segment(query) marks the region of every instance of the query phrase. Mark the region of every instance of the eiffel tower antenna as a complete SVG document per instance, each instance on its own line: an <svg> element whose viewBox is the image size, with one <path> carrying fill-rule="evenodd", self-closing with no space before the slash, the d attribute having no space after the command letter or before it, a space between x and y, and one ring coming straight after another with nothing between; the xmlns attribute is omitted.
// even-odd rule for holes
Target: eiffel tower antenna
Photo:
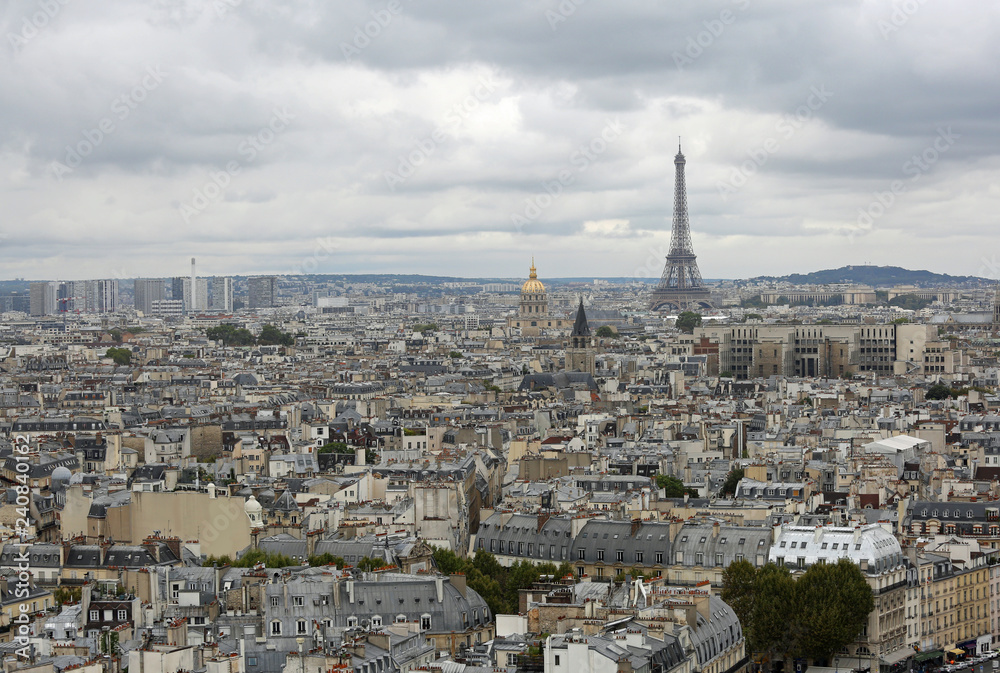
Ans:
<svg viewBox="0 0 1000 673"><path fill-rule="evenodd" d="M670 247L664 270L657 288L651 293L650 310L686 310L694 308L711 308L711 295L709 290L704 286L693 249L688 212L685 177L685 169L686 161L681 149L679 136L678 154L674 158L675 171L674 207Z"/></svg>

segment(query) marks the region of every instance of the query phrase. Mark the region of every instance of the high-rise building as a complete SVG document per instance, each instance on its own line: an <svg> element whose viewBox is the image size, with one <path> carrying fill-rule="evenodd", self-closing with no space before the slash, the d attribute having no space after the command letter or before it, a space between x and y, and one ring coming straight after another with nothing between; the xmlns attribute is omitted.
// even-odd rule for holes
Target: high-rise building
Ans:
<svg viewBox="0 0 1000 673"><path fill-rule="evenodd" d="M170 286L171 290L168 298L177 301L185 301L185 280L188 280L188 289L190 280L183 277L173 277L170 281Z"/></svg>
<svg viewBox="0 0 1000 673"><path fill-rule="evenodd" d="M651 298L650 305L651 310L669 309L682 311L694 308L707 308L711 306L711 293L704 285L693 249L688 212L685 179L685 159L680 147L674 161L675 172L674 208L670 247L661 279Z"/></svg>
<svg viewBox="0 0 1000 673"><path fill-rule="evenodd" d="M136 279L134 282L134 302L136 310L148 316L153 313L152 306L152 302L165 299L165 284L163 278L155 279Z"/></svg>
<svg viewBox="0 0 1000 673"><path fill-rule="evenodd" d="M212 284L211 300L209 305L212 310L227 313L233 312L233 289L232 278L228 277L213 277Z"/></svg>
<svg viewBox="0 0 1000 673"><path fill-rule="evenodd" d="M249 286L248 308L252 309L259 308L268 308L276 306L277 292L276 276L261 276L259 277L251 277L248 282Z"/></svg>
<svg viewBox="0 0 1000 673"><path fill-rule="evenodd" d="M116 279L105 279L96 281L97 289L97 308L98 312L114 312L118 310L119 304L119 281Z"/></svg>
<svg viewBox="0 0 1000 673"><path fill-rule="evenodd" d="M30 300L30 314L33 316L40 316L51 315L57 312L57 305L59 286L59 282L41 281L36 282L31 282L29 286Z"/></svg>
<svg viewBox="0 0 1000 673"><path fill-rule="evenodd" d="M210 278L195 278L194 304L191 309L195 312L203 312L207 310L209 306L209 298Z"/></svg>

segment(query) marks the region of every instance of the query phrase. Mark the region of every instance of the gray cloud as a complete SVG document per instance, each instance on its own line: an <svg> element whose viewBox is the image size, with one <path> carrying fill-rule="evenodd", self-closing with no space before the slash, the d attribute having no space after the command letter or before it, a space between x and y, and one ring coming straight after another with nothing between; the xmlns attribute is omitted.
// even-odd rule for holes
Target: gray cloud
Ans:
<svg viewBox="0 0 1000 673"><path fill-rule="evenodd" d="M317 272L417 272L456 275L518 276L533 253L543 275L630 275L647 266L649 250L668 247L676 138L683 135L695 245L705 277L730 277L783 273L864 261L975 274L991 248L998 198L998 94L990 84L1000 48L998 17L972 0L947 3L862 1L725 0L660 3L532 0L516 3L459 3L440 0L344 0L333 4L302 0L11 1L0 16L6 44L0 51L0 169L5 210L0 260L10 277L77 277L178 273L195 252L206 274L291 270L312 254L317 236L339 241ZM570 176L555 198L519 228L515 221L566 170ZM624 130L583 165L579 155L616 118ZM52 167L89 143L89 151L68 174ZM292 116L280 132L265 133L277 108ZM936 140L948 128L955 137L946 147ZM150 68L164 76L151 87Z"/></svg>

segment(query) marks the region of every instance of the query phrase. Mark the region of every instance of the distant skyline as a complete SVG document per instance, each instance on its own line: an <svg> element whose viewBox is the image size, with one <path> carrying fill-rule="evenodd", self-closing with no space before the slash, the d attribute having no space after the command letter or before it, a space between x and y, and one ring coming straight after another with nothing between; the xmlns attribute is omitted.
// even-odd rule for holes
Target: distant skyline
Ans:
<svg viewBox="0 0 1000 673"><path fill-rule="evenodd" d="M32 280L185 276L195 255L200 275L408 273L462 277L526 278L533 254L541 278L659 277L669 245L674 155L682 137L693 240L703 277L715 279L781 275L866 263L1000 279L996 216L1000 209L1000 95L991 84L1000 51L1000 7L971 0L948 2L745 0L598 3L581 0L528 0L518 3L458 3L439 0L348 0L320 4L298 0L109 0L99 3L11 0L0 14L6 44L0 50L0 204L0 277Z"/></svg>

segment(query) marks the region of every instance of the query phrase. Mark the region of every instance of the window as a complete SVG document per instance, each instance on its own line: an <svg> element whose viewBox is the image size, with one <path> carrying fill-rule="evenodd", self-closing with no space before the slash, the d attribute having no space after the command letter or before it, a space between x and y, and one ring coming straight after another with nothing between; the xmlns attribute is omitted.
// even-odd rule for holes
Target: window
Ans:
<svg viewBox="0 0 1000 673"><path fill-rule="evenodd" d="M578 551L578 560L585 560L585 549L583 548L579 548Z"/></svg>
<svg viewBox="0 0 1000 673"><path fill-rule="evenodd" d="M280 636L282 631L281 626L281 622L276 620L271 622L271 626L270 633L275 636Z"/></svg>
<svg viewBox="0 0 1000 673"><path fill-rule="evenodd" d="M293 596L293 605L296 606L303 606L304 604L304 597L302 596Z"/></svg>
<svg viewBox="0 0 1000 673"><path fill-rule="evenodd" d="M382 617L379 615L374 615L371 619L371 626L377 628L382 626Z"/></svg>
<svg viewBox="0 0 1000 673"><path fill-rule="evenodd" d="M560 664L560 655L554 655L554 664L555 666L559 666Z"/></svg>
<svg viewBox="0 0 1000 673"><path fill-rule="evenodd" d="M349 616L347 619L347 626L350 628L357 627L358 623L358 618L355 616Z"/></svg>
<svg viewBox="0 0 1000 673"><path fill-rule="evenodd" d="M643 552L639 551L635 551L635 562L640 563L644 562L643 561Z"/></svg>
<svg viewBox="0 0 1000 673"><path fill-rule="evenodd" d="M90 610L90 621L99 621L100 617L100 613L99 610Z"/></svg>
<svg viewBox="0 0 1000 673"><path fill-rule="evenodd" d="M723 564L723 554L721 553L716 553L715 558L716 567L717 566L722 566Z"/></svg>
<svg viewBox="0 0 1000 673"><path fill-rule="evenodd" d="M599 561L603 561L604 559L604 551L603 549L599 549L598 551L597 549L597 560Z"/></svg>
<svg viewBox="0 0 1000 673"><path fill-rule="evenodd" d="M663 563L663 553L661 552L656 552L655 555L655 561L658 565Z"/></svg>
<svg viewBox="0 0 1000 673"><path fill-rule="evenodd" d="M253 667L257 666L257 657L253 656L249 656L248 655L247 660L248 665Z"/></svg>
<svg viewBox="0 0 1000 673"><path fill-rule="evenodd" d="M420 619L421 629L424 630L429 630L431 627L431 616L428 614L423 614Z"/></svg>
<svg viewBox="0 0 1000 673"><path fill-rule="evenodd" d="M307 633L307 624L304 619L300 619L296 621L296 635L303 635Z"/></svg>
<svg viewBox="0 0 1000 673"><path fill-rule="evenodd" d="M617 550L616 553L616 561L621 562L625 561L624 560L624 551L622 550Z"/></svg>
<svg viewBox="0 0 1000 673"><path fill-rule="evenodd" d="M127 611L123 609L119 609L117 612L117 617L118 621L123 621L127 620Z"/></svg>
<svg viewBox="0 0 1000 673"><path fill-rule="evenodd" d="M786 546L786 541L781 541L779 545L780 548L785 548Z"/></svg>
<svg viewBox="0 0 1000 673"><path fill-rule="evenodd" d="M704 563L704 553L700 552L696 553L696 565L703 565Z"/></svg>

